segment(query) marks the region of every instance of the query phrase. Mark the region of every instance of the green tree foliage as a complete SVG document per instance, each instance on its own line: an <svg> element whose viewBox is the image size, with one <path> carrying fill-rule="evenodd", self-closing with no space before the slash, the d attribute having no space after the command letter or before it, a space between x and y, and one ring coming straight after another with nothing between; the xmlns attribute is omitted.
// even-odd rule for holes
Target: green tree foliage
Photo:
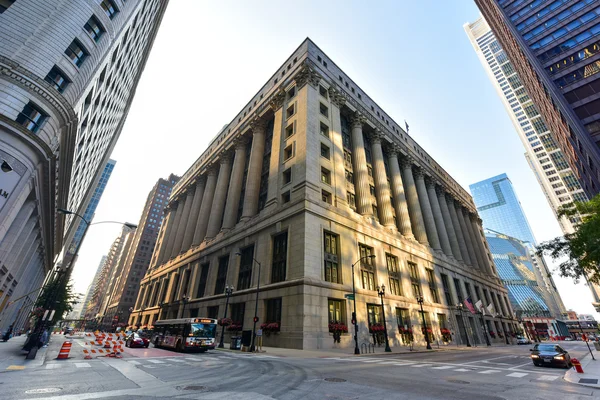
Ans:
<svg viewBox="0 0 600 400"><path fill-rule="evenodd" d="M597 195L587 203L579 202L565 206L559 210L559 216L571 217L579 215L583 218L575 232L543 243L538 248L538 255L546 254L555 260L562 260L558 268L561 276L573 278L577 282L582 276L586 276L590 281L600 283L600 195Z"/></svg>
<svg viewBox="0 0 600 400"><path fill-rule="evenodd" d="M73 285L69 282L60 282L62 281L66 281L63 276L63 279L55 279L50 282L43 288L42 293L39 297L34 307L43 307L48 306L48 309L55 310L55 314L51 323L61 320L65 315L73 310L73 306L78 302L79 296L73 292Z"/></svg>

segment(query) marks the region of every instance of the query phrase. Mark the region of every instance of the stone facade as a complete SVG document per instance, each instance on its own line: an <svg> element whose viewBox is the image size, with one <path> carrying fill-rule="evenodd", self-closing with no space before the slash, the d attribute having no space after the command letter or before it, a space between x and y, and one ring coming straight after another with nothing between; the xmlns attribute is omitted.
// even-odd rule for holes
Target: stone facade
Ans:
<svg viewBox="0 0 600 400"><path fill-rule="evenodd" d="M352 301L345 298L356 283L356 304L360 343L378 338L368 332L377 330L383 318L376 286L386 284L385 314L392 345L402 345L409 337L398 328L414 329L413 340L424 342L416 297L423 296L426 322L436 340L442 341L441 328L453 333L451 341L485 342L483 324L497 324L508 332L515 330L507 294L496 273L472 198L403 130L314 44L307 38L230 125L225 127L174 188L151 264L143 281L130 324L150 325L158 319L199 316L218 318L224 316L225 284L234 286L227 315L244 330L252 330L255 306L260 325L269 324L264 345L305 349L331 348L335 344L328 325L333 321L351 328ZM499 318L486 317L486 323L455 307L467 297L495 305ZM353 346L351 333L343 333L339 346ZM256 305L257 285L260 275L260 288Z"/></svg>

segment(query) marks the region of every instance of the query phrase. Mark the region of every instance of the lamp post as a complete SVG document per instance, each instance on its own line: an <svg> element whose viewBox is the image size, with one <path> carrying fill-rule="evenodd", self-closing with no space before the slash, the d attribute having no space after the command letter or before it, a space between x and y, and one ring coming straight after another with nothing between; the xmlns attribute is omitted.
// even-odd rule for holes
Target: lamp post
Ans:
<svg viewBox="0 0 600 400"><path fill-rule="evenodd" d="M595 360L595 358L589 345L589 344L588 340L585 340L588 350L593 360ZM585 334L581 325L581 320L578 321L578 326L582 334L582 341L583 339L583 335Z"/></svg>
<svg viewBox="0 0 600 400"><path fill-rule="evenodd" d="M383 298L385 295L385 285L382 284L380 288L380 286L376 286L377 292L381 300L382 314L384 328L385 346L385 352L391 352L391 350L389 344L387 329L385 314L385 308Z"/></svg>
<svg viewBox="0 0 600 400"><path fill-rule="evenodd" d="M255 348L255 340L256 324L259 320L258 315L258 303L260 286L260 282L261 264L252 256L252 260L258 264L258 274L255 304L255 314L253 320L253 325L252 336L251 341L250 352L254 352ZM242 256L241 252L236 252L236 256L240 257Z"/></svg>
<svg viewBox="0 0 600 400"><path fill-rule="evenodd" d="M491 346L490 340L489 340L487 332L484 321L483 314L480 310L476 313L479 314L480 318L481 326L486 342L487 347L488 346Z"/></svg>
<svg viewBox="0 0 600 400"><path fill-rule="evenodd" d="M190 298L190 297L185 294L184 294L181 299L182 303L183 303L182 318L185 318L185 312L186 304L189 302Z"/></svg>
<svg viewBox="0 0 600 400"><path fill-rule="evenodd" d="M229 286L230 285L226 285L225 290L226 298L226 302L224 314L223 319L227 318L228 305L230 296L233 292L234 290L233 285ZM222 325L222 329L220 341L218 348L224 348L224 337L225 325Z"/></svg>
<svg viewBox="0 0 600 400"><path fill-rule="evenodd" d="M464 304L460 303L456 305L456 307L460 314L461 319L463 323L463 328L465 333L466 341L466 346L468 347L472 347L469 341L468 335L468 331L466 325L463 313L463 305Z"/></svg>
<svg viewBox="0 0 600 400"><path fill-rule="evenodd" d="M360 352L358 345L358 325L357 321L356 302L355 279L354 270L354 266L361 261L366 258L370 258L371 260L375 259L376 255L371 255L362 257L354 263L353 263L351 268L352 270L352 282L353 304L353 309L352 322L354 326L354 331L355 329L354 336L355 345L354 354L359 356Z"/></svg>
<svg viewBox="0 0 600 400"><path fill-rule="evenodd" d="M426 348L428 349L432 349L429 339L425 317L423 306L424 299L422 295L419 295L416 299L420 306L422 319L423 329L425 333L426 344L427 344Z"/></svg>

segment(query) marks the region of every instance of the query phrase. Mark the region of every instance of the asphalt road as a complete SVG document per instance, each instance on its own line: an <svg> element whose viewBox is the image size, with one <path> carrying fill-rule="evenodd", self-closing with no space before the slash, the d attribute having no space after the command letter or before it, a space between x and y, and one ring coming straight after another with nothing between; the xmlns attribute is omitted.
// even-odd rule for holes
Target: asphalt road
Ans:
<svg viewBox="0 0 600 400"><path fill-rule="evenodd" d="M223 351L214 351L203 354L181 354L159 349L127 349L128 357L121 359L100 358L92 360L82 360L79 356L66 360L49 360L39 368L0 373L0 399L53 399L70 400L106 398L117 399L257 399L305 399L309 400L376 399L528 399L587 399L600 397L600 390L574 385L563 381L564 369L534 367L529 358L529 345L518 346L410 354L381 354L355 357L351 355L325 358L279 357L267 354L253 354ZM584 343L567 343L563 345L574 356L580 358L587 350Z"/></svg>

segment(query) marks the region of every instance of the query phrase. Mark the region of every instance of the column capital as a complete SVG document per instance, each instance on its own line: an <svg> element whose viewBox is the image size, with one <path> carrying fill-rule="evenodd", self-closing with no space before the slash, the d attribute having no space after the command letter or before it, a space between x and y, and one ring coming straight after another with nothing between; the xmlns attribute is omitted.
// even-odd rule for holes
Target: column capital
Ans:
<svg viewBox="0 0 600 400"><path fill-rule="evenodd" d="M362 128L362 126L367 120L365 116L358 112L355 112L351 119L351 127L353 128L358 127Z"/></svg>
<svg viewBox="0 0 600 400"><path fill-rule="evenodd" d="M227 151L223 151L219 156L219 163L220 165L229 164L231 163L232 157L231 153Z"/></svg>
<svg viewBox="0 0 600 400"><path fill-rule="evenodd" d="M207 178L203 175L199 175L195 177L194 182L197 186L201 184L205 183L206 179Z"/></svg>
<svg viewBox="0 0 600 400"><path fill-rule="evenodd" d="M346 101L346 99L340 91L335 88L333 84L329 87L328 91L330 99L333 104L339 108L340 108L345 105Z"/></svg>
<svg viewBox="0 0 600 400"><path fill-rule="evenodd" d="M239 138L234 139L234 141L233 146L236 151L239 150L245 150L246 147L248 142L247 138L246 138L242 136L237 137Z"/></svg>
<svg viewBox="0 0 600 400"><path fill-rule="evenodd" d="M418 166L415 166L414 171L414 175L415 179L424 179L425 177L425 176L424 172L422 168Z"/></svg>
<svg viewBox="0 0 600 400"><path fill-rule="evenodd" d="M394 157L398 158L398 157L401 153L401 147L393 143L391 143L386 146L386 150L388 157Z"/></svg>
<svg viewBox="0 0 600 400"><path fill-rule="evenodd" d="M436 182L436 192L439 198L440 197L444 197L445 199L446 189L446 188L438 182Z"/></svg>
<svg viewBox="0 0 600 400"><path fill-rule="evenodd" d="M269 100L269 105L274 112L276 111L283 106L285 100L286 94L284 90L280 88L276 93L272 95L270 101Z"/></svg>
<svg viewBox="0 0 600 400"><path fill-rule="evenodd" d="M321 75L317 73L313 67L312 61L306 59L303 64L302 69L298 72L294 78L296 82L298 89L304 87L307 83L314 87L317 87L321 79Z"/></svg>
<svg viewBox="0 0 600 400"><path fill-rule="evenodd" d="M206 171L206 174L208 176L216 176L218 171L218 168L217 168L215 163L212 163L206 166L207 173Z"/></svg>
<svg viewBox="0 0 600 400"><path fill-rule="evenodd" d="M266 128L267 122L263 119L257 115L256 115L251 122L250 125L254 135L258 133L264 134L264 132Z"/></svg>
<svg viewBox="0 0 600 400"><path fill-rule="evenodd" d="M381 144L384 137L384 135L382 131L380 129L376 128L373 132L370 133L370 136L371 144L377 144L375 143Z"/></svg>
<svg viewBox="0 0 600 400"><path fill-rule="evenodd" d="M423 172L425 182L427 187L433 187L435 191L436 186L436 182L433 177L430 176L424 173ZM420 167L419 169L421 169Z"/></svg>
<svg viewBox="0 0 600 400"><path fill-rule="evenodd" d="M412 168L412 167L414 164L414 158L410 156L405 156L399 159L402 168L405 169Z"/></svg>

